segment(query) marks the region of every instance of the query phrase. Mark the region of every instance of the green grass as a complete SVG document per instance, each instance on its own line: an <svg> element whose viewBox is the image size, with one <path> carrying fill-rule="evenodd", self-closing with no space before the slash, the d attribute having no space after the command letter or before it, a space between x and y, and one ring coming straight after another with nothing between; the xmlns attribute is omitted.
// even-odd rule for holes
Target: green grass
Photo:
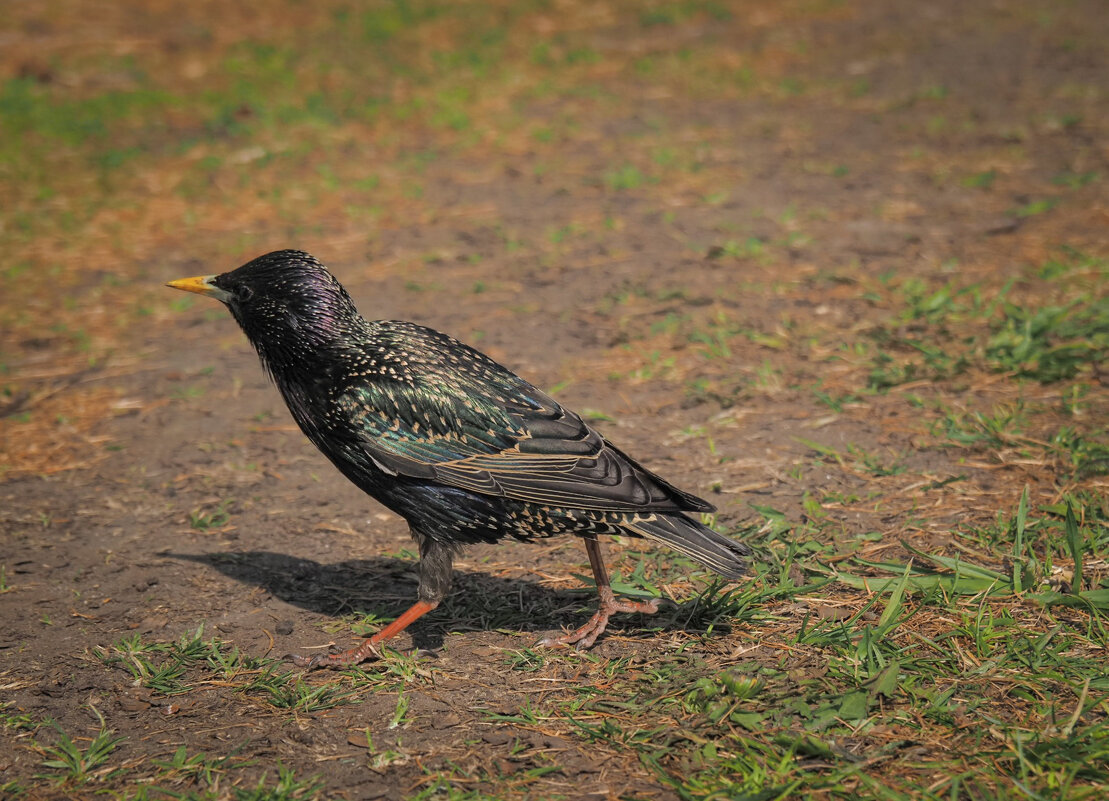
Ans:
<svg viewBox="0 0 1109 801"><path fill-rule="evenodd" d="M393 654L366 667L351 669L339 682L306 682L301 671L287 668L281 660L252 658L217 638L205 638L202 627L172 642L144 642L137 635L121 640L109 647L96 647L92 655L106 666L127 671L136 683L162 696L176 696L192 692L201 684L216 680L258 703L295 714L309 714L359 702L360 695L373 690L401 686L405 683L423 681L429 674L409 657Z"/></svg>
<svg viewBox="0 0 1109 801"><path fill-rule="evenodd" d="M56 731L56 744L36 744L47 758L40 763L51 772L42 776L52 782L76 785L85 783L95 778L108 778L113 769L108 764L114 751L126 738L116 736L107 728L102 715L93 707L93 711L100 722L100 727L87 746L83 748L63 729L56 722L50 722L50 726Z"/></svg>
<svg viewBox="0 0 1109 801"><path fill-rule="evenodd" d="M890 324L877 327L870 333L875 345L868 388L882 390L918 379L947 379L973 369L1012 374L1044 383L1073 379L1099 370L1109 351L1109 297L1103 280L1109 269L1105 261L1071 249L1063 249L1060 257L1039 265L1036 290L1013 299L1013 280L988 294L978 284L958 287L950 282L934 290L916 278L905 281L898 289L900 296L892 299L897 312Z"/></svg>
<svg viewBox="0 0 1109 801"><path fill-rule="evenodd" d="M320 777L298 778L292 770L278 762L275 777L269 769L258 775L255 761L238 756L246 742L217 757L199 752L191 755L184 745L162 758L128 760L130 743L107 727L102 714L94 707L90 707L99 722L99 728L92 737L73 737L53 720L34 728L51 730L48 740L36 739L32 745L44 758L40 764L48 771L35 777L47 781L61 794L106 793L110 791L92 788L128 780L130 789L112 793L112 797L132 799L173 798L204 800L222 798L263 801L309 799L320 798L324 784ZM8 798L20 798L30 789L15 782L0 785ZM247 778L247 770L257 779Z"/></svg>
<svg viewBox="0 0 1109 801"><path fill-rule="evenodd" d="M1109 689L1089 648L1104 645L1105 633L1057 622L1046 634L1025 632L1015 612L984 605L985 586L1014 594L1003 576L951 565L949 586L923 581L906 567L883 587L876 581L871 602L844 620L803 620L791 646L819 657L822 668L810 677L791 667L787 650L778 660L739 662L724 672L687 654L656 660L636 674L619 673L618 685L602 694L530 709L511 719L516 725L542 727L565 719L587 743L634 752L644 766L684 798L701 798L707 793L757 797L916 797L916 781L938 784L929 797L945 798L968 780L986 793L1037 792L1099 775L1087 760L1101 758L1108 744L1102 711ZM876 760L898 764L897 778L883 787L867 777L865 766ZM916 633L919 617L954 616L954 621L924 637ZM1009 708L1016 703L1026 714L1023 725L1001 716L999 703ZM963 743L962 758L953 758L944 739ZM530 671L534 662L515 661ZM934 782L937 771L949 777ZM998 774L985 767L1000 764Z"/></svg>

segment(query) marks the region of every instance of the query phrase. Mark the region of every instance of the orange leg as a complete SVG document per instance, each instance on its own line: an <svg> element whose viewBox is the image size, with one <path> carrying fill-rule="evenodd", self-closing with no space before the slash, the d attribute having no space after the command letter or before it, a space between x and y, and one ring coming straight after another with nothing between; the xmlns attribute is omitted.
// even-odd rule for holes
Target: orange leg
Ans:
<svg viewBox="0 0 1109 801"><path fill-rule="evenodd" d="M360 663L371 657L378 655L377 644L389 639L398 634L414 621L435 608L438 604L418 601L399 617L376 634L365 640L359 647L333 654L320 654L310 657L298 655L290 655L289 659L297 666L309 669L320 667L343 667Z"/></svg>
<svg viewBox="0 0 1109 801"><path fill-rule="evenodd" d="M635 612L650 614L657 612L659 604L657 599L646 601L618 601L611 588L603 561L600 545L595 535L587 534L584 538L590 563L595 579L600 601L598 610L586 624L572 632L563 635L544 638L539 644L543 646L551 646L576 644L578 648L588 649L605 630L610 616L617 612Z"/></svg>

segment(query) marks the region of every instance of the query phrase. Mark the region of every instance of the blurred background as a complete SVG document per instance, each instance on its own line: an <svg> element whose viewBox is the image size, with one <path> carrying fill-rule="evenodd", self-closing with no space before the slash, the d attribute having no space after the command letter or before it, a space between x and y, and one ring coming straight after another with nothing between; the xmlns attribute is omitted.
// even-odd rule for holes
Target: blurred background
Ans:
<svg viewBox="0 0 1109 801"><path fill-rule="evenodd" d="M162 292L161 281L187 273L223 272L263 252L289 246L313 252L353 286L374 281L372 316L414 316L494 349L532 334L542 346L541 357L515 355L552 385L569 375L558 365L584 345L602 373L683 370L650 335L682 326L678 342L751 328L771 340L782 327L810 325L814 307L787 301L774 284L817 283L821 299L864 277L1004 273L1020 261L1041 261L1059 242L1083 250L1105 233L1105 66L1096 3L911 3L539 2L398 2L279 2L249 9L214 3L6 3L1 13L0 182L3 186L0 369L8 415L32 404L82 430L113 408L107 383L81 384L90 372L125 371L165 348L165 326L193 300ZM18 440L43 435L32 427L13 431L5 420L6 470L43 470L62 454L21 455ZM689 328L682 294L698 296L709 332ZM706 393L735 391L701 374ZM22 399L46 392L57 409ZM613 352L619 338L642 344ZM820 308L838 318L846 304ZM611 306L643 306L614 316ZM728 366L750 376L751 363Z"/></svg>
<svg viewBox="0 0 1109 801"><path fill-rule="evenodd" d="M371 316L413 316L494 350L513 342L517 366L552 385L568 378L561 362L578 354L601 374L686 370L669 362L675 345L750 329L772 342L784 326L804 331L818 311L848 331L857 317L847 304L820 305L838 294L855 303L913 275L1008 275L1017 262L1041 262L1060 244L1082 251L1105 238L1105 61L1096 2L953 4L647 2L281 2L249 9L215 4L73 2L7 4L0 11L0 185L4 198L0 221L0 372L6 471L51 469L66 463L43 443L33 459L18 442L44 436L31 419L11 429L11 414L36 406L45 422L63 416L82 434L114 404L108 381L88 377L136 368L166 346L161 333L193 299L168 296L160 282L183 274L221 272L267 250L294 246L317 254L355 290L372 281ZM728 372L748 378L773 350L728 365ZM711 395L736 391L702 372L696 377ZM537 337L542 357L516 347L522 334ZM815 288L808 305L782 296ZM858 286L886 275L876 291Z"/></svg>

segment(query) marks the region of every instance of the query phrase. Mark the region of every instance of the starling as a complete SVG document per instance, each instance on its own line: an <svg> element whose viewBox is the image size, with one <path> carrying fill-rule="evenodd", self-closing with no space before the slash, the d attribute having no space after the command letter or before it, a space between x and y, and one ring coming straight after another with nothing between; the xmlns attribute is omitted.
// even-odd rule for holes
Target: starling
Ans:
<svg viewBox="0 0 1109 801"><path fill-rule="evenodd" d="M290 658L306 668L355 664L377 654L376 647L437 606L450 587L453 555L465 544L497 541L506 536L525 540L569 533L583 538L600 598L599 609L586 624L571 633L545 639L541 644L591 647L615 612L654 613L658 601L623 601L615 598L604 569L598 535L626 535L663 543L732 580L744 575L749 548L717 533L683 513L713 512L714 506L669 484L607 441L574 412L480 352L440 332L410 322L366 320L357 311L347 292L322 264L305 252L286 250L265 254L229 273L171 281L168 286L213 297L225 304L238 322L304 433L351 482L406 520L420 552L418 600L398 618L360 646L341 653Z"/></svg>

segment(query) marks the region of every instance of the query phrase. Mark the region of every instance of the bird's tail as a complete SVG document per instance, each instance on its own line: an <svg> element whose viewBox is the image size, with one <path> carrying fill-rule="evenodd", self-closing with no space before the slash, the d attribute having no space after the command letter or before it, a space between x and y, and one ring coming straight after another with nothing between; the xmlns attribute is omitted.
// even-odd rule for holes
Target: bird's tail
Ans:
<svg viewBox="0 0 1109 801"><path fill-rule="evenodd" d="M747 571L747 563L742 557L752 555L752 550L746 545L730 539L680 513L676 514L656 514L650 518L643 518L623 524L630 532L664 544L731 579L741 578Z"/></svg>

